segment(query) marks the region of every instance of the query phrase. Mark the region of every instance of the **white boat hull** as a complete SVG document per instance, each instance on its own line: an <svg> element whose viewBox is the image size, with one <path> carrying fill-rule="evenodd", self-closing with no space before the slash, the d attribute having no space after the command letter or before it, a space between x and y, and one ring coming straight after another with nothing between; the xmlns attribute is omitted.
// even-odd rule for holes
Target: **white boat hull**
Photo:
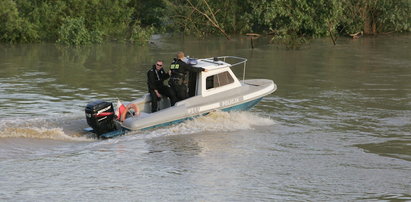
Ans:
<svg viewBox="0 0 411 202"><path fill-rule="evenodd" d="M277 87L272 80L262 79L256 79L252 80L245 80L240 87L235 88L228 91L215 94L211 96L204 97L200 95L178 102L174 107L168 107L169 103L167 99L163 99L159 107L164 108L154 113L150 113L151 107L151 102L149 96L147 95L140 99L133 101L133 103L137 104L143 113L142 116L129 117L122 123L122 127L128 130L141 130L173 124L198 116L204 115L216 110L229 111L235 110L237 111L249 109L255 105L265 96L275 91Z"/></svg>

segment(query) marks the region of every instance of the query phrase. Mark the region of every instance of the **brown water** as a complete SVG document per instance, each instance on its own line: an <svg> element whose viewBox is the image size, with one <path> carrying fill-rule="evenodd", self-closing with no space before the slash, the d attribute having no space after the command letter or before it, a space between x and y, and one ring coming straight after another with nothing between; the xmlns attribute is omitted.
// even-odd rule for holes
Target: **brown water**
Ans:
<svg viewBox="0 0 411 202"><path fill-rule="evenodd" d="M114 43L80 48L65 47L51 44L17 45L0 45L0 200L13 201L102 201L273 201L294 200L331 201L411 199L411 35L382 36L353 40L340 38L336 47L327 39L317 40L299 50L289 50L271 45L260 39L256 43L256 48L251 51L248 39L240 38L229 41L222 39L165 39L155 38L150 46L140 47ZM199 58L226 55L248 57L246 78L265 78L274 80L279 88L249 112L216 113L177 125L143 132L134 132L122 137L104 141L93 139L81 131L86 125L83 109L88 102L97 99L130 101L146 93L146 72L156 59L163 59L167 64L178 50L183 50L191 56ZM236 69L236 73L241 78L243 69Z"/></svg>

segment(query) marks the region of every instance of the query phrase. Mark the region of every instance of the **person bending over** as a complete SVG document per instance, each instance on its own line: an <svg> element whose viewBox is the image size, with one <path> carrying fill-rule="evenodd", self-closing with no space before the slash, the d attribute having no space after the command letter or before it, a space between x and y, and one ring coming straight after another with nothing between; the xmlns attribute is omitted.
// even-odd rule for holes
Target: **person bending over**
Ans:
<svg viewBox="0 0 411 202"><path fill-rule="evenodd" d="M187 86L188 82L188 74L189 72L193 72L197 73L203 71L207 71L206 69L202 68L197 68L190 65L183 61L185 57L184 53L180 51L180 52L177 53L177 58L175 58L170 67L171 75L169 82L169 83L175 94L178 100L179 101L183 100L187 98L188 98L188 90Z"/></svg>

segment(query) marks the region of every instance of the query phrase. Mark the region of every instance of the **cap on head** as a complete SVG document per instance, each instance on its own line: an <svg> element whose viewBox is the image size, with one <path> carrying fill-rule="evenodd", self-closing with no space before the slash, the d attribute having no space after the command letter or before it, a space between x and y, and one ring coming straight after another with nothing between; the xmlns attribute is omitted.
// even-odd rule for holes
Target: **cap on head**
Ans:
<svg viewBox="0 0 411 202"><path fill-rule="evenodd" d="M177 59L181 59L185 57L184 52L180 51L178 52L177 53Z"/></svg>

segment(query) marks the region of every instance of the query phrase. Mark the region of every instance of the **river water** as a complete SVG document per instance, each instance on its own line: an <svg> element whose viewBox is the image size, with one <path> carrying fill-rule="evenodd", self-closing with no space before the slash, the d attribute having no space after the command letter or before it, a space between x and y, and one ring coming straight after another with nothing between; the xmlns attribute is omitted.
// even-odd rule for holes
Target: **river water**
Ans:
<svg viewBox="0 0 411 202"><path fill-rule="evenodd" d="M49 44L15 45L0 45L0 200L5 201L285 201L331 201L411 199L411 34L362 38L355 40L340 38L335 46L327 39L315 40L298 50L292 50L268 44L264 39L255 40L255 49L250 49L250 41L245 38L237 38L230 41L218 38L204 40L194 39L172 39L154 38L150 46L140 47L118 43L73 48ZM177 125L141 132L134 132L111 140L97 140L81 130L86 127L84 109L86 103L97 99L130 101L146 93L146 72L156 59L163 59L167 65L178 50L184 50L188 55L198 58L226 55L248 57L246 79L259 78L273 79L279 90L265 98L249 112L218 112ZM236 69L237 76L242 77L242 69Z"/></svg>

